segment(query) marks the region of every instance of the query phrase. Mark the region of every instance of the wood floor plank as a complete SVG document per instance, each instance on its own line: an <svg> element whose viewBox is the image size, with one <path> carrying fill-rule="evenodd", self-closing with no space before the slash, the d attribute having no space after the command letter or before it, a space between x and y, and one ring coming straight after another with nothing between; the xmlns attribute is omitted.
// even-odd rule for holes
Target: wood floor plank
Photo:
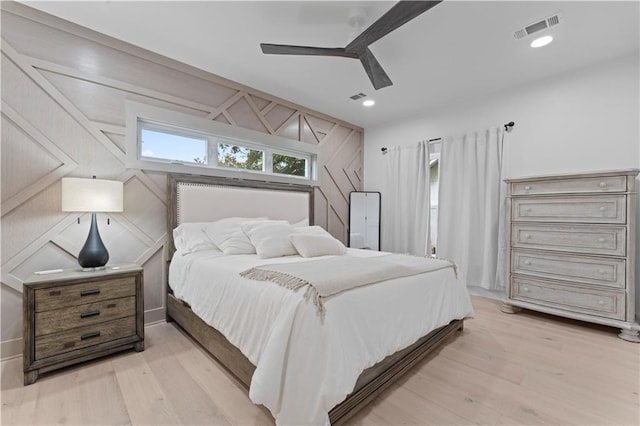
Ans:
<svg viewBox="0 0 640 426"><path fill-rule="evenodd" d="M216 401L212 400L188 372L183 367L168 344L172 337L156 328L150 328L145 337L155 349L142 352L143 357L167 399L171 401L175 412L182 424L197 425L227 425L231 423L221 412L217 406Z"/></svg>
<svg viewBox="0 0 640 426"><path fill-rule="evenodd" d="M449 425L473 424L522 425L635 425L639 424L640 345L622 341L614 329L527 311L512 315L500 312L500 301L472 296L477 318L466 321L464 330L384 392L350 421L354 425L388 425L392 424ZM94 425L184 425L209 424L274 425L273 419L267 409L252 404L243 386L226 370L172 324L161 324L146 328L146 348L144 352L126 352L47 374L30 386L23 386L22 361L18 357L1 363L1 420L3 425L71 424Z"/></svg>
<svg viewBox="0 0 640 426"><path fill-rule="evenodd" d="M266 408L254 404L249 400L246 390L240 382L228 372L214 359L190 339L185 337L180 331L174 328L169 328L166 334L171 337L166 344L174 351L178 360L182 366L209 396L232 423L244 425L265 425L274 423L273 419Z"/></svg>

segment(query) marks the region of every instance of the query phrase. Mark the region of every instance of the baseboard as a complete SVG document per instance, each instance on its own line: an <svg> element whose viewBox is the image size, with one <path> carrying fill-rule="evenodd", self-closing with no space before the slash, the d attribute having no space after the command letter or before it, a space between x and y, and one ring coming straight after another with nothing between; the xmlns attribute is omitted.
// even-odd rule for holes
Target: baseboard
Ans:
<svg viewBox="0 0 640 426"><path fill-rule="evenodd" d="M22 356L23 342L23 338L14 339L0 342L0 360L2 361Z"/></svg>
<svg viewBox="0 0 640 426"><path fill-rule="evenodd" d="M23 338L19 338L0 342L0 361L3 361L22 356L23 344ZM166 321L166 308L162 307L145 311L145 327L162 323Z"/></svg>

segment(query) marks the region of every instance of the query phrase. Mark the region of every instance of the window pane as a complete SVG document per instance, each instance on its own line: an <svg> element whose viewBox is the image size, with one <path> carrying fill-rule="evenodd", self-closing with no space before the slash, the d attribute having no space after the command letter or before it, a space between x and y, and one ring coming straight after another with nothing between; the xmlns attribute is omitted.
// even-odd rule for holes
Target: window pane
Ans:
<svg viewBox="0 0 640 426"><path fill-rule="evenodd" d="M241 169L263 171L264 159L264 152L260 150L252 149L236 145L222 143L218 143L218 166Z"/></svg>
<svg viewBox="0 0 640 426"><path fill-rule="evenodd" d="M169 160L187 163L207 164L207 147L208 143L206 139L199 139L141 128L141 157Z"/></svg>
<svg viewBox="0 0 640 426"><path fill-rule="evenodd" d="M273 156L273 173L297 176L306 177L307 173L307 159L286 155L274 153Z"/></svg>

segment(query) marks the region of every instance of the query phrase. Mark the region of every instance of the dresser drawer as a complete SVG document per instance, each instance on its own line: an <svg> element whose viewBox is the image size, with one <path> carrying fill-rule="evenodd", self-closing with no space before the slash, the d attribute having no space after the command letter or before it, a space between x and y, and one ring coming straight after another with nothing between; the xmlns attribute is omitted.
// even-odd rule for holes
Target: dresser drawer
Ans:
<svg viewBox="0 0 640 426"><path fill-rule="evenodd" d="M82 348L127 337L136 335L136 317L133 316L102 323L80 327L64 332L46 335L35 340L35 359L41 359Z"/></svg>
<svg viewBox="0 0 640 426"><path fill-rule="evenodd" d="M622 289L626 288L625 260L619 259L602 258L587 256L581 256L554 254L545 254L516 250L512 250L511 269L512 273L574 282Z"/></svg>
<svg viewBox="0 0 640 426"><path fill-rule="evenodd" d="M37 289L35 292L35 311L39 312L112 299L125 297L135 295L135 287L136 279L134 275L128 277L114 278L97 281L66 285Z"/></svg>
<svg viewBox="0 0 640 426"><path fill-rule="evenodd" d="M625 320L625 291L608 290L573 286L533 279L518 277L511 277L511 298L541 305L553 307L570 311L619 320Z"/></svg>
<svg viewBox="0 0 640 426"><path fill-rule="evenodd" d="M609 177L571 178L556 179L525 182L516 182L512 183L511 191L513 195L534 195L547 194L580 193L626 192L627 188L627 176L611 176Z"/></svg>
<svg viewBox="0 0 640 426"><path fill-rule="evenodd" d="M621 256L626 256L626 228L622 226L561 225L539 225L518 223L512 225L512 247L519 248L526 248L594 254Z"/></svg>
<svg viewBox="0 0 640 426"><path fill-rule="evenodd" d="M124 298L114 299L88 304L75 306L56 310L52 310L36 313L35 335L38 336L59 332L83 326L96 324L128 316L135 315L136 311L134 295Z"/></svg>
<svg viewBox="0 0 640 426"><path fill-rule="evenodd" d="M618 196L566 197L546 197L512 198L512 221L517 222L576 222L626 224L626 198L623 194Z"/></svg>

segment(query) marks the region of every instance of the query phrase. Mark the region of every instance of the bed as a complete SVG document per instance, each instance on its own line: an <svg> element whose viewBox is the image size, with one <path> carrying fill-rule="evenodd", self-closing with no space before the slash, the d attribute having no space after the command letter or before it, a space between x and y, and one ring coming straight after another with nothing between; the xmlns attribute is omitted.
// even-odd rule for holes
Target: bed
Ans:
<svg viewBox="0 0 640 426"><path fill-rule="evenodd" d="M217 249L185 250L181 239L178 252L172 239L170 246L172 261L168 272L167 316L196 340L247 387L252 401L266 406L279 424L341 424L386 388L396 379L463 327L463 320L474 314L466 289L457 281L454 268L443 268L428 273L434 285L424 285L424 273L351 289L325 300L326 314L320 315L316 306L303 296L304 291L293 291L277 284L242 278L239 274L252 268L319 262L326 258L344 258L365 259L387 255L364 250L346 249L345 256L325 256L309 258L294 255L262 259L253 254L226 255ZM180 225L211 222L218 223L233 217L281 219L307 230L313 223L313 189L309 186L254 182L186 175L168 175L169 208L168 213L169 236Z"/></svg>

